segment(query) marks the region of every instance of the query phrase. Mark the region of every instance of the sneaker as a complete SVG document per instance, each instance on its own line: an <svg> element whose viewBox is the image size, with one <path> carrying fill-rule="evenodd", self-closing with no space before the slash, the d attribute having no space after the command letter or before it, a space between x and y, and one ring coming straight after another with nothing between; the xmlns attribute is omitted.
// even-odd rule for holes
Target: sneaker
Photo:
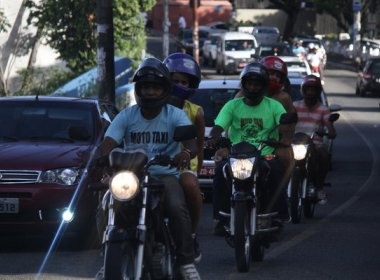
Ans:
<svg viewBox="0 0 380 280"><path fill-rule="evenodd" d="M195 234L192 235L194 247L194 261L195 263L199 263L201 260L202 256L199 244L197 237L197 235Z"/></svg>
<svg viewBox="0 0 380 280"><path fill-rule="evenodd" d="M197 270L194 265L195 264L186 264L188 265L184 265L180 266L179 270L183 280L199 280L201 279Z"/></svg>
<svg viewBox="0 0 380 280"><path fill-rule="evenodd" d="M317 192L318 202L319 204L324 205L327 203L327 196L325 191L324 190L320 190Z"/></svg>
<svg viewBox="0 0 380 280"><path fill-rule="evenodd" d="M214 229L214 235L218 236L222 236L222 237L226 236L226 232L225 225L222 221L218 221L215 226Z"/></svg>

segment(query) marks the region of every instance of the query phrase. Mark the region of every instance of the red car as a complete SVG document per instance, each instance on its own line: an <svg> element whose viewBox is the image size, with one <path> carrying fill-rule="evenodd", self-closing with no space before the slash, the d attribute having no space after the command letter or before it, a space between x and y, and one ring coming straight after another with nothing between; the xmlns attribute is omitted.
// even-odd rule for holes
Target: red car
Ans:
<svg viewBox="0 0 380 280"><path fill-rule="evenodd" d="M32 235L37 235L56 232L61 223L66 227L65 234L72 233L81 233L95 225L95 214L98 201L96 194L88 188L88 184L93 181L98 181L101 173L87 166L94 149L101 141L106 128L117 111L112 105L103 103L96 100L62 97L31 96L24 97L0 98L0 105L0 235L7 235L23 234Z"/></svg>

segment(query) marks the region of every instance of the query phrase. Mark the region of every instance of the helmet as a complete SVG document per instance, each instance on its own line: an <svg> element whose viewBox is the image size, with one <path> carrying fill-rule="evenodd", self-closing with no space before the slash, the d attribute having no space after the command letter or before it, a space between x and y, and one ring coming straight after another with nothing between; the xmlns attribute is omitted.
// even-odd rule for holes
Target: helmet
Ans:
<svg viewBox="0 0 380 280"><path fill-rule="evenodd" d="M308 75L306 76L305 76L302 82L301 87L301 92L304 94L305 87L316 87L319 95L322 88L322 84L320 78L314 75Z"/></svg>
<svg viewBox="0 0 380 280"><path fill-rule="evenodd" d="M187 99L194 93L194 89L198 88L201 78L201 72L200 68L198 64L191 55L186 54L182 53L173 53L168 56L163 62L168 68L170 73L181 73L187 75L189 78L189 87L191 88L186 88L178 84L174 84L172 94L177 97L181 99Z"/></svg>
<svg viewBox="0 0 380 280"><path fill-rule="evenodd" d="M170 54L167 58L165 58L163 62L167 67L168 68L170 73L175 73L177 72L187 74L190 76L190 81L191 79L190 86L192 88L198 88L199 84L201 80L201 72L200 68L198 64L191 55L186 54L182 53L172 53L174 54Z"/></svg>
<svg viewBox="0 0 380 280"><path fill-rule="evenodd" d="M281 73L281 77L280 82L269 79L269 90L272 91L277 91L282 89L287 76L288 72L286 64L283 60L276 56L269 56L262 58L259 62L266 67L268 71L273 70Z"/></svg>
<svg viewBox="0 0 380 280"><path fill-rule="evenodd" d="M308 75L306 76L305 76L301 85L301 91L303 96L306 103L306 104L311 106L313 105L319 100L321 91L322 90L322 86L320 78L314 75ZM314 94L307 94L305 90L305 89L309 87L313 87L317 89L316 90Z"/></svg>
<svg viewBox="0 0 380 280"><path fill-rule="evenodd" d="M155 58L151 57L143 60L136 71L133 77L132 81L135 82L136 101L139 106L147 108L152 108L159 107L163 106L166 102L171 92L171 83L170 74L166 66L159 60ZM164 90L163 94L158 98L154 99L150 98L146 99L141 96L141 86L146 83L153 83L158 84L162 86Z"/></svg>
<svg viewBox="0 0 380 280"><path fill-rule="evenodd" d="M315 44L313 43L309 43L308 45L308 49L310 49L311 50L316 48Z"/></svg>
<svg viewBox="0 0 380 280"><path fill-rule="evenodd" d="M265 92L268 86L269 76L267 69L261 64L257 62L252 62L245 66L242 71L240 75L241 83L243 91L245 97L252 100L253 101L260 101ZM261 82L263 86L263 89L259 92L249 92L244 83L248 80L253 80Z"/></svg>

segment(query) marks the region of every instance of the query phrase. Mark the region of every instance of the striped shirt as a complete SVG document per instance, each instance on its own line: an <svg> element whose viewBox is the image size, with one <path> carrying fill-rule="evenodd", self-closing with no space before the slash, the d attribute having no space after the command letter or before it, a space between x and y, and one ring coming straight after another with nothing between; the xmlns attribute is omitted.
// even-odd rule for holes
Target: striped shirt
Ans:
<svg viewBox="0 0 380 280"><path fill-rule="evenodd" d="M311 109L307 107L303 100L300 100L293 103L298 115L298 121L295 128L295 132L304 132L310 136L316 131L324 127L327 122L330 115L330 111L327 106L323 105L319 102L315 105ZM322 144L322 138L316 135L315 134L314 141L315 144Z"/></svg>

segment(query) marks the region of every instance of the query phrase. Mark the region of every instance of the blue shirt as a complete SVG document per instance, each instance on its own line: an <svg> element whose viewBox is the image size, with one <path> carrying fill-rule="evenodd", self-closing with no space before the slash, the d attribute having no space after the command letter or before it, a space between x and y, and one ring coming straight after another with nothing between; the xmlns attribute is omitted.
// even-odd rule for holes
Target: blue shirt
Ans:
<svg viewBox="0 0 380 280"><path fill-rule="evenodd" d="M177 126L190 125L191 123L184 111L171 105L167 104L162 109L158 116L153 119L148 120L143 117L139 106L135 105L121 111L112 122L106 132L105 136L114 139L119 145L124 139L124 150L140 149L146 150L149 159L159 154L170 155L168 156L173 157L181 151L180 143L173 141L174 131ZM178 175L179 171L175 168L159 166L152 166L149 170L152 175Z"/></svg>

